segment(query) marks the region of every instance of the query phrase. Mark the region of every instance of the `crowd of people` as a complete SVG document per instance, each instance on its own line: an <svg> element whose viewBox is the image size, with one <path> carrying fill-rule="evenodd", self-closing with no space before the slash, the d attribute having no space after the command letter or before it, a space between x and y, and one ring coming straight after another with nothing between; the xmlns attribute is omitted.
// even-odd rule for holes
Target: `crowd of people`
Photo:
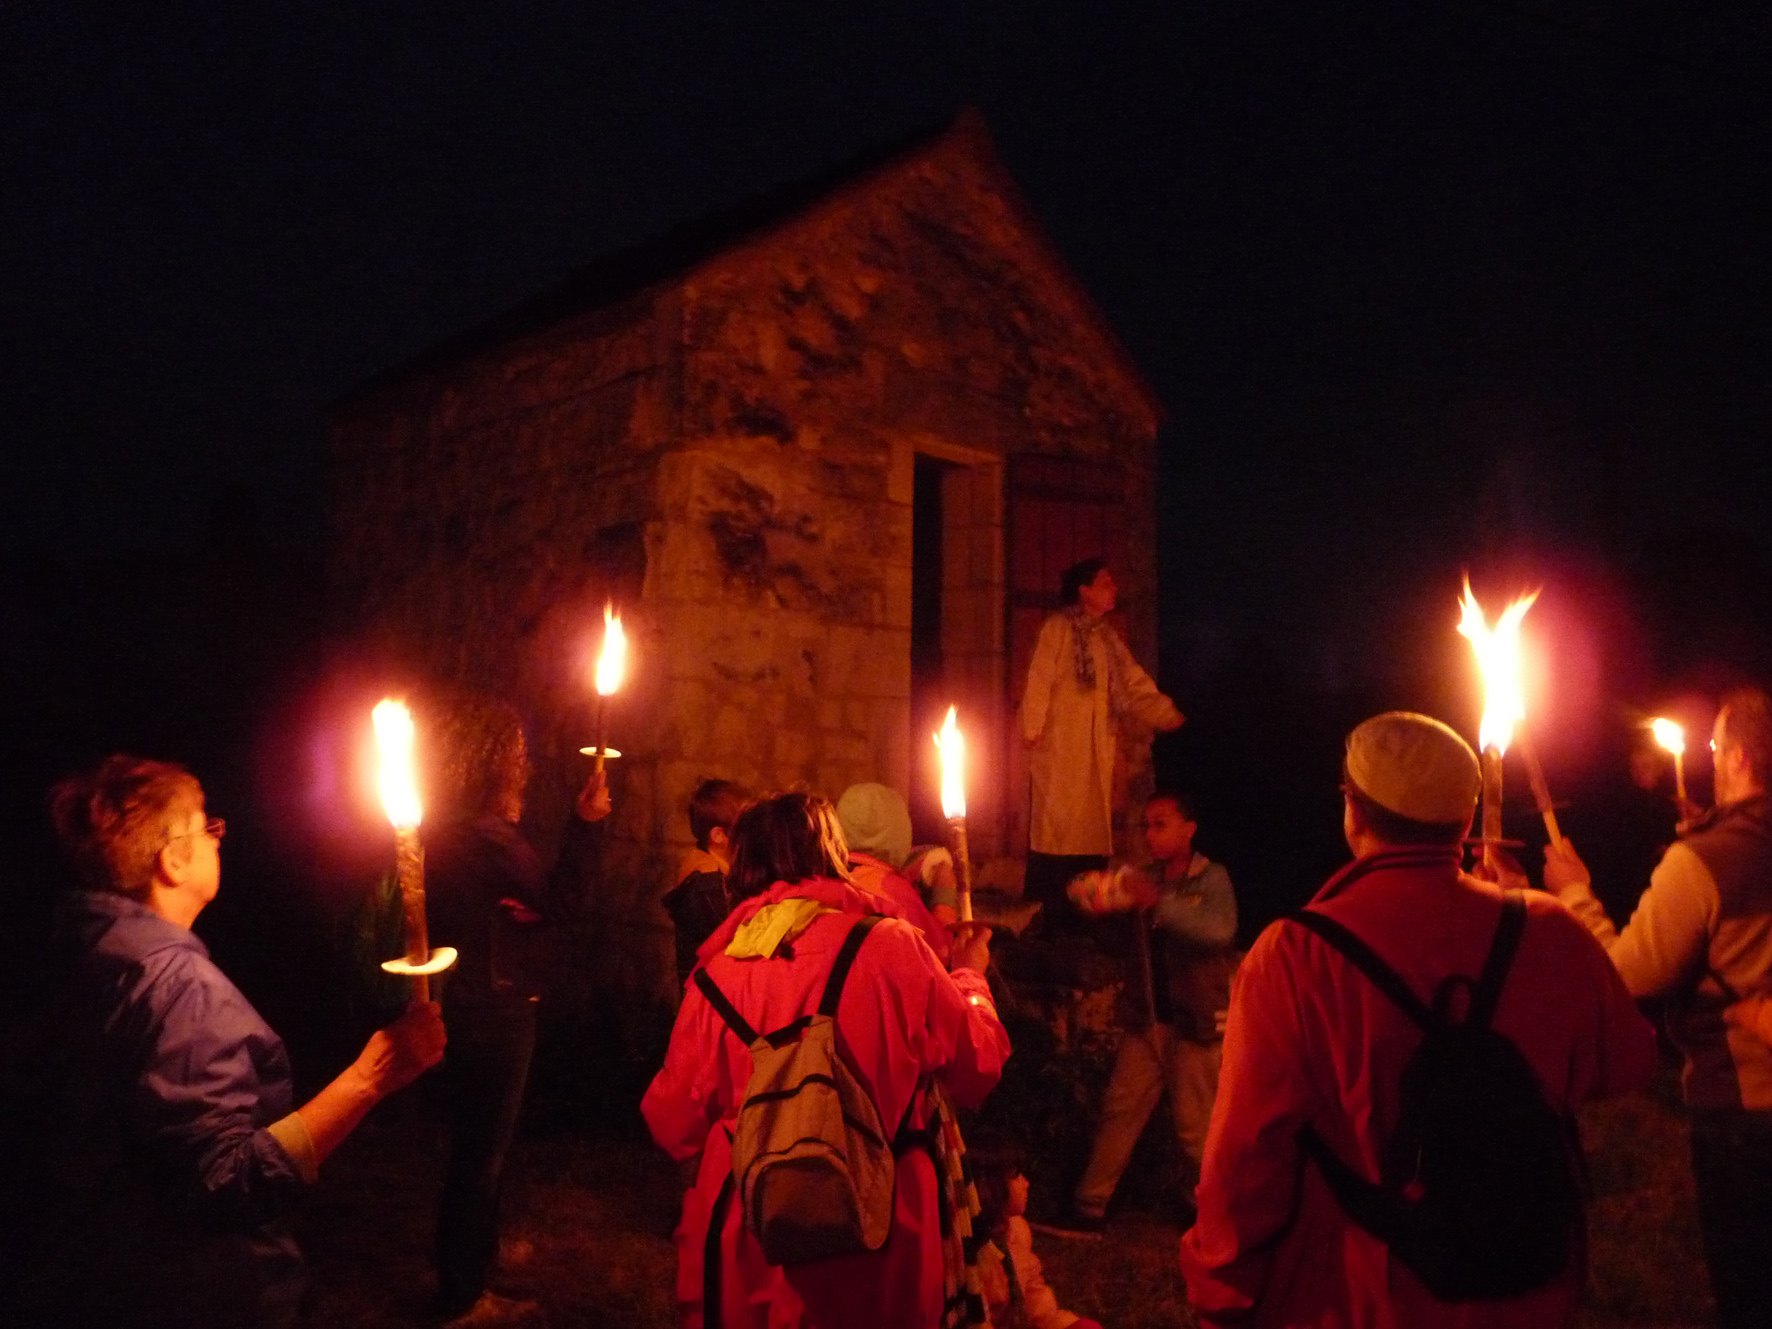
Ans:
<svg viewBox="0 0 1772 1329"><path fill-rule="evenodd" d="M1129 936L1117 1052L1084 1168L1051 1221L1030 1226L1022 1141L966 1134L1013 1053L990 978L992 929L960 918L952 858L914 843L906 800L886 784L760 794L725 779L704 781L686 809L694 846L661 900L674 926L681 1002L662 1063L639 1107L654 1140L683 1167L675 1295L681 1324L709 1329L913 1329L981 1325L1097 1329L1045 1282L1032 1227L1064 1240L1098 1237L1140 1134L1164 1097L1186 1175L1176 1192L1181 1274L1203 1325L1542 1326L1573 1324L1587 1275L1578 1108L1649 1083L1659 1052L1638 998L1663 998L1683 1069L1705 1251L1721 1325L1772 1324L1772 943L1772 699L1754 689L1728 694L1715 718L1715 809L1683 824L1622 931L1607 916L1573 844L1552 844L1539 892L1518 871L1467 872L1464 855L1482 777L1471 746L1439 720L1403 711L1373 716L1349 733L1339 779L1350 863L1242 953L1231 875L1195 849L1196 809L1186 793L1161 789L1143 802L1142 854L1114 859L1115 745L1183 722L1107 620L1117 596L1110 570L1093 559L1070 569L1032 657L1019 721L1033 772L1028 886L1047 938L1091 933L1113 917ZM600 771L579 792L560 867L547 869L518 830L529 771L520 716L504 703L449 693L430 716L437 760L426 833L433 939L460 951L440 1002L410 1002L332 1083L298 1106L284 1047L190 930L219 889L222 825L182 767L119 755L55 788L51 816L81 880L63 904L41 1016L10 1062L0 1325L291 1325L303 1319L307 1277L288 1219L324 1160L379 1101L434 1068L451 1140L435 1224L436 1318L454 1326L523 1323L535 1308L490 1288L501 1253L500 1197L535 1047L543 926L574 911L574 841L612 809Z"/></svg>

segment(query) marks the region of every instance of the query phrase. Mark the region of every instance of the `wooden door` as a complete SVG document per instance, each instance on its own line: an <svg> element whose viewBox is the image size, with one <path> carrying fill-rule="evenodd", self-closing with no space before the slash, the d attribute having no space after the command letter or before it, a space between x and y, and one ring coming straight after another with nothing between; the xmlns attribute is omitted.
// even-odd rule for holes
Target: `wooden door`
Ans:
<svg viewBox="0 0 1772 1329"><path fill-rule="evenodd" d="M1126 472L1117 464L1040 456L1012 457L1008 474L1007 632L1009 647L1009 703L1017 715L1030 659L1043 620L1059 608L1060 580L1065 569L1086 558L1101 557L1122 577L1127 546L1123 512L1126 499ZM1025 754L1017 725L1011 725L1006 761L1015 772L1014 826L1011 841L1017 853L1025 852L1028 833ZM1123 637L1127 628L1119 611L1110 617Z"/></svg>

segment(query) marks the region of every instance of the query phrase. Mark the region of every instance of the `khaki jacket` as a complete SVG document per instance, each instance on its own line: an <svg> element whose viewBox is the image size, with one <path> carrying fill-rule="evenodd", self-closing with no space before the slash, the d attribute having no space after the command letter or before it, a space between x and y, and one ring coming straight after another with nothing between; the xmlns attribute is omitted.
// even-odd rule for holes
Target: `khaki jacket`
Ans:
<svg viewBox="0 0 1772 1329"><path fill-rule="evenodd" d="M1112 814L1113 783L1117 738L1115 721L1109 712L1109 674L1114 658L1102 632L1098 632L1091 643L1097 684L1087 692L1078 682L1074 665L1073 630L1065 614L1055 614L1044 622L1028 670L1020 716L1021 734L1032 749L1029 762L1032 787L1030 849L1053 855L1113 855ZM1127 653L1124 695L1129 715L1125 718L1151 729L1172 729L1183 721L1179 710Z"/></svg>

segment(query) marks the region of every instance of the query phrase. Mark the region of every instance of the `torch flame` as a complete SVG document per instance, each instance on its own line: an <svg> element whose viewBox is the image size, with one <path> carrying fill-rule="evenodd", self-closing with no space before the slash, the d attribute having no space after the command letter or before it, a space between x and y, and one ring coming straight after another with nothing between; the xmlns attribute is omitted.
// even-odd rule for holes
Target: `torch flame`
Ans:
<svg viewBox="0 0 1772 1329"><path fill-rule="evenodd" d="M403 702L384 700L374 708L372 715L381 761L379 785L384 807L390 821L396 830L412 830L422 821L422 805L418 794L414 770L414 724L408 707Z"/></svg>
<svg viewBox="0 0 1772 1329"><path fill-rule="evenodd" d="M1467 576L1461 601L1462 619L1457 630L1472 642L1484 682L1485 704L1479 730L1479 747L1504 753L1512 739L1516 724L1525 718L1520 659L1520 622L1539 594L1535 590L1516 599L1503 613L1491 631L1484 613L1473 594Z"/></svg>
<svg viewBox="0 0 1772 1329"><path fill-rule="evenodd" d="M596 693L606 698L619 690L624 677L627 645L620 615L614 612L612 604L605 603L605 635L603 648L596 665L595 678Z"/></svg>
<svg viewBox="0 0 1772 1329"><path fill-rule="evenodd" d="M1676 756L1682 755L1685 749L1685 741L1682 727L1673 721L1665 718L1656 718L1651 722L1650 727L1656 740L1668 751Z"/></svg>
<svg viewBox="0 0 1772 1329"><path fill-rule="evenodd" d="M963 735L957 724L957 707L950 706L942 729L932 736L940 754L942 770L941 801L944 816L950 820L966 817L966 804L964 782L964 764L965 744Z"/></svg>

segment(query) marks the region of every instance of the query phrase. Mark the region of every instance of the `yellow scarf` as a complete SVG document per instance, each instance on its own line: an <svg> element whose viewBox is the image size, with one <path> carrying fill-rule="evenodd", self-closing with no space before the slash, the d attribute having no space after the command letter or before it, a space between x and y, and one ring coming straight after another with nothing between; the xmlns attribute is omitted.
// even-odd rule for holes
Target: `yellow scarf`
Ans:
<svg viewBox="0 0 1772 1329"><path fill-rule="evenodd" d="M725 950L726 955L737 959L766 958L774 955L781 945L798 937L820 914L837 911L821 901L800 897L791 897L764 906L740 926Z"/></svg>

